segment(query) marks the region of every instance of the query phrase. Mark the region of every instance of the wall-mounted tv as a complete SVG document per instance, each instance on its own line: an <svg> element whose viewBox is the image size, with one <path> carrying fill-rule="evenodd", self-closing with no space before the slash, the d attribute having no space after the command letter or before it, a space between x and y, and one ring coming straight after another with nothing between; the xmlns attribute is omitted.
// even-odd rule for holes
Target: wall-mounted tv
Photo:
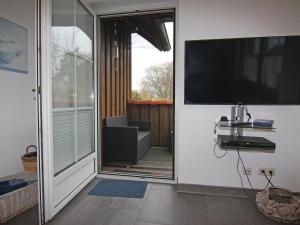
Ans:
<svg viewBox="0 0 300 225"><path fill-rule="evenodd" d="M246 104L262 105L260 104L275 105L300 104L300 36L281 36L276 37L239 38L231 39L204 40L190 41L185 41L185 104L236 104L239 102Z"/></svg>

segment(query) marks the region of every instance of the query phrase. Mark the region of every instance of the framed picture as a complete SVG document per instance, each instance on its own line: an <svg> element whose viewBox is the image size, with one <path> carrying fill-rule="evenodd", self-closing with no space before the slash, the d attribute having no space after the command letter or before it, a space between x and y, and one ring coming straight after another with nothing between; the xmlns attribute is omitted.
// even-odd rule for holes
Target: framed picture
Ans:
<svg viewBox="0 0 300 225"><path fill-rule="evenodd" d="M21 26L10 21L0 17L0 69L23 73L28 74L28 33L27 29Z"/></svg>

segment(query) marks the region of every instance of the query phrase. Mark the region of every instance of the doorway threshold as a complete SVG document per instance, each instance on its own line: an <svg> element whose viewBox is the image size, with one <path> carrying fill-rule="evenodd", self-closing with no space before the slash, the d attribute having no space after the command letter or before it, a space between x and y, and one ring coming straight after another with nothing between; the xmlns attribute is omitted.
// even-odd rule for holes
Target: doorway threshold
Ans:
<svg viewBox="0 0 300 225"><path fill-rule="evenodd" d="M97 178L108 179L117 179L130 180L141 181L145 181L153 183L160 183L173 184L177 184L177 183L172 177L154 176L143 176L140 174L132 174L116 172L108 172L102 171L96 176Z"/></svg>

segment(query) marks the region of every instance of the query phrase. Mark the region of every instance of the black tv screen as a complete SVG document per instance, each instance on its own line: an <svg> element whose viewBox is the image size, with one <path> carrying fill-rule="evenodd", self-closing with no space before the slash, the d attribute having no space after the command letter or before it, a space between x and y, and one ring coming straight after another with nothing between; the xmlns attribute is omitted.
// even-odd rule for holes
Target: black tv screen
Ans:
<svg viewBox="0 0 300 225"><path fill-rule="evenodd" d="M208 40L186 41L185 44L185 104L236 104L239 102L246 104L264 104L273 105L300 104L300 36L286 36L282 37L268 37L228 39Z"/></svg>

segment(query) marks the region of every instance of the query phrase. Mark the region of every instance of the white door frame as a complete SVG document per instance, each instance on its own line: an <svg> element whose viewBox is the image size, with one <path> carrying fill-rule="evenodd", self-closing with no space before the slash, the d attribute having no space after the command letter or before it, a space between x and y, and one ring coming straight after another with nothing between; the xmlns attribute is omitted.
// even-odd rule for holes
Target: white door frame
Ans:
<svg viewBox="0 0 300 225"><path fill-rule="evenodd" d="M81 2L94 17L94 87L95 98L94 111L95 130L94 131L95 139L94 148L94 152L65 171L54 178L53 157L53 143L52 112L52 71L51 64L52 66L51 37L52 13L52 0L42 0L40 9L41 27L41 91L42 125L43 131L42 129L43 169L44 211L45 222L49 221L93 179L98 173L97 161L98 143L97 136L98 138L98 89L97 68L96 33L96 17L87 5ZM62 184L58 190L65 190L66 187L75 186L75 188L68 192L60 196L55 195L56 186L69 179L68 186ZM92 161L94 162L92 175L90 174ZM74 180L78 179L81 183L73 183L70 179Z"/></svg>

